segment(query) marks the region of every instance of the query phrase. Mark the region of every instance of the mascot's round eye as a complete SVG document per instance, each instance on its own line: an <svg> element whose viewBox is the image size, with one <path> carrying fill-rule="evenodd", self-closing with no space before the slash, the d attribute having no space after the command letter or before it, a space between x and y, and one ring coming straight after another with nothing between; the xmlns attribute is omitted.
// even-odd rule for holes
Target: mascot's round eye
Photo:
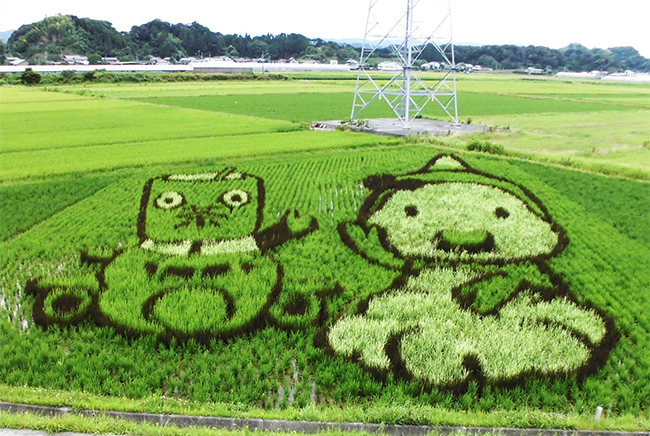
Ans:
<svg viewBox="0 0 650 436"><path fill-rule="evenodd" d="M227 206L232 208L235 207L239 207L249 203L250 198L248 193L244 191L240 190L232 190L223 194L221 198L222 202Z"/></svg>
<svg viewBox="0 0 650 436"><path fill-rule="evenodd" d="M181 193L174 191L169 191L163 193L159 195L155 201L156 207L166 210L170 210L179 207L185 203L185 199Z"/></svg>
<svg viewBox="0 0 650 436"><path fill-rule="evenodd" d="M408 205L410 206L406 206L404 209L406 216L410 217L414 217L417 216L419 212L416 206L412 205Z"/></svg>
<svg viewBox="0 0 650 436"><path fill-rule="evenodd" d="M501 207L497 207L494 212L495 214L498 218L505 219L509 217L510 213L505 209Z"/></svg>

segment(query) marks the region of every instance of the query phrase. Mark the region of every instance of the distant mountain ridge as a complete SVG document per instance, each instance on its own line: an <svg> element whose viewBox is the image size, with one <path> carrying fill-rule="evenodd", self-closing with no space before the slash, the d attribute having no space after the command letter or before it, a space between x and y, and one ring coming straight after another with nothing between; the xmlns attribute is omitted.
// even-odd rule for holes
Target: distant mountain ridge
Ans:
<svg viewBox="0 0 650 436"><path fill-rule="evenodd" d="M8 37L5 54L0 51L0 64L4 55L20 57L28 60L30 64L42 64L61 61L64 55L86 55L91 63L101 63L103 57L116 57L123 61L138 61L152 57L167 58L174 63L185 57L207 57L226 56L236 59L240 58L274 60L284 59L313 60L326 63L333 59L343 63L350 59L358 59L362 39L343 39L326 41L320 38L310 38L297 34L266 35L253 37L246 35L226 35L212 31L196 22L189 24L173 24L159 20L132 27L129 32L118 32L109 22L67 15L49 16L38 22L21 26ZM643 57L632 47L617 47L606 49L589 49L580 44L573 44L558 50L540 46L455 44L455 63L467 63L497 69L524 69L528 67L549 70L589 71L596 70L612 72L620 70L650 71L650 60ZM429 44L423 49L419 62L443 61L435 48ZM395 59L389 48L381 48L376 51L378 61Z"/></svg>

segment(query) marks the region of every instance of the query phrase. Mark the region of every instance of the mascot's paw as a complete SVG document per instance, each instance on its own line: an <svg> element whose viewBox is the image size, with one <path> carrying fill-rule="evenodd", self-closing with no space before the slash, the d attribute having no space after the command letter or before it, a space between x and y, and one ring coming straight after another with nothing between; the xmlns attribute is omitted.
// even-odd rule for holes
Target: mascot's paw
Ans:
<svg viewBox="0 0 650 436"><path fill-rule="evenodd" d="M27 285L26 292L34 296L33 317L36 324L46 327L55 324L62 326L69 326L79 324L90 317L95 310L97 305L98 284L93 275L77 277L61 278L55 281L51 280L44 280L40 281L30 280Z"/></svg>
<svg viewBox="0 0 650 436"><path fill-rule="evenodd" d="M495 385L520 380L531 374L550 376L576 373L587 364L597 349L603 345L607 332L605 321L592 310L581 307L564 297L545 300L535 292L523 291L514 297L495 314L484 316L461 307L451 297L450 289L472 280L476 276L469 269L425 271L418 278L414 278L406 287L373 299L364 313L342 318L328 332L328 344L339 355L357 359L365 366L379 371L392 372L397 376L405 374L426 384L437 386L453 386L476 380Z"/></svg>
<svg viewBox="0 0 650 436"><path fill-rule="evenodd" d="M287 225L290 231L294 234L298 234L300 235L309 233L314 230L318 228L317 220L313 217L308 215L301 215L298 210L292 210L285 213Z"/></svg>
<svg viewBox="0 0 650 436"><path fill-rule="evenodd" d="M546 376L575 373L587 363L606 335L605 321L593 311L582 308L563 298L559 298L549 301L542 301L535 295L523 293L502 308L498 315L482 317L470 312L459 310L446 314L447 318L438 313L430 312L420 320L417 331L404 336L401 342L400 357L410 374L433 385L454 385L470 379L482 380L490 385L520 380L531 374Z"/></svg>

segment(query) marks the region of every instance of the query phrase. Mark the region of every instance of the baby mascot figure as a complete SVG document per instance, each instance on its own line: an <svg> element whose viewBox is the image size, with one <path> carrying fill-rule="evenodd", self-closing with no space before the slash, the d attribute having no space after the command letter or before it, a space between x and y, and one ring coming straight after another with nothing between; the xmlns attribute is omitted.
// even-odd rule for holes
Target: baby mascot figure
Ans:
<svg viewBox="0 0 650 436"><path fill-rule="evenodd" d="M105 256L80 253L87 273L80 276L30 282L29 290L36 296L33 319L41 325L72 325L91 318L100 325L107 325L128 336L147 334L157 335L163 340L191 338L203 342L216 338L226 339L263 326L268 309L275 301L282 289L283 269L270 253L272 249L290 240L304 236L319 228L314 217L300 217L297 211L287 212L272 226L262 229L265 194L262 178L229 168L217 173L167 175L151 179L144 185L137 225L139 246L116 250Z"/></svg>
<svg viewBox="0 0 650 436"><path fill-rule="evenodd" d="M400 176L385 175L368 177L363 184L373 191L363 205L355 222L343 222L338 226L343 243L372 263L399 271L399 276L390 287L352 308L321 333L330 352L351 359L376 375L384 377L392 372L396 379L416 380L425 386L465 390L472 380L481 388L485 384L506 386L519 383L531 376L553 377L574 374L583 377L597 370L606 360L618 337L609 318L589 304L579 304L560 275L550 269L546 260L561 252L568 242L565 231L553 221L544 205L525 187L474 169L461 159L448 155L438 155L418 171Z"/></svg>

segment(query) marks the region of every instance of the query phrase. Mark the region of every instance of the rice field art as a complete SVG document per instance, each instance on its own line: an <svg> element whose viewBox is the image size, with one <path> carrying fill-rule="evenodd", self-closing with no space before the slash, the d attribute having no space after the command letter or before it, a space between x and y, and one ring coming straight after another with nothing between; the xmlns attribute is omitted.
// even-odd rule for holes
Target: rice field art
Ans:
<svg viewBox="0 0 650 436"><path fill-rule="evenodd" d="M468 381L475 381L480 388L486 384L512 385L534 376L548 377L576 372L583 377L603 365L618 337L611 321L591 305L580 307L564 281L548 267L546 260L559 254L568 243L565 231L553 221L544 205L526 188L471 168L456 156L439 155L419 170L399 176L389 175L370 176L363 184L373 191L361 208L356 221L338 224L341 238L349 248L369 261L400 272L390 287L360 303L355 314L342 316L327 331L328 346L336 354L353 358L370 371L382 373L392 372L396 379L403 378L438 387L467 388Z"/></svg>
<svg viewBox="0 0 650 436"><path fill-rule="evenodd" d="M44 326L52 324L69 325L80 322L91 316L98 325L108 325L128 335L143 334L159 334L161 338L194 339L207 343L214 337L222 339L249 331L261 323L282 289L283 267L266 253L292 239L307 235L319 227L315 218L300 219L298 211L287 212L276 224L261 230L265 193L263 179L228 168L218 173L168 175L149 180L144 187L140 208L137 233L141 241L138 247L113 250L107 257L95 256L83 250L80 255L81 261L87 267L84 274L63 283L29 282L28 290L37 296L34 315L36 322Z"/></svg>
<svg viewBox="0 0 650 436"><path fill-rule="evenodd" d="M403 385L418 386L412 396L435 392L454 397L469 391L519 388L534 379L549 382L574 378L580 384L603 369L622 335L608 311L576 292L563 271L556 271L553 263L572 245L567 231L530 187L488 170L499 165L480 158L471 163L458 155L433 152L423 147L412 153L418 159L385 165L395 153L377 150L374 165L360 166L365 154L357 151L341 159L345 168L324 161L329 170L318 172L310 159L281 165L245 163L202 170L140 176L109 186L77 206L79 214L85 206L91 213L74 217L70 209L58 218L61 232L72 234L93 226L93 230L79 240L65 267L51 273L32 260L25 290L26 309L43 335L64 331L108 332L148 355L157 355L166 347L184 355L186 371L192 372L186 394L189 399L216 398L219 388L199 390L197 379L213 371L181 350L201 346L231 370L236 354L258 355L260 343L277 344L303 374L303 401L333 395L324 378L336 368L356 368L349 377L361 374L369 392ZM282 376L277 373L278 360L259 356L259 366L245 369L249 403L274 407L268 393ZM142 382L141 395L168 389L168 381ZM108 211L102 220L95 220L99 204ZM331 185L325 179L343 172L343 176ZM301 345L280 345L291 336ZM104 242L113 234L120 235L112 245Z"/></svg>

